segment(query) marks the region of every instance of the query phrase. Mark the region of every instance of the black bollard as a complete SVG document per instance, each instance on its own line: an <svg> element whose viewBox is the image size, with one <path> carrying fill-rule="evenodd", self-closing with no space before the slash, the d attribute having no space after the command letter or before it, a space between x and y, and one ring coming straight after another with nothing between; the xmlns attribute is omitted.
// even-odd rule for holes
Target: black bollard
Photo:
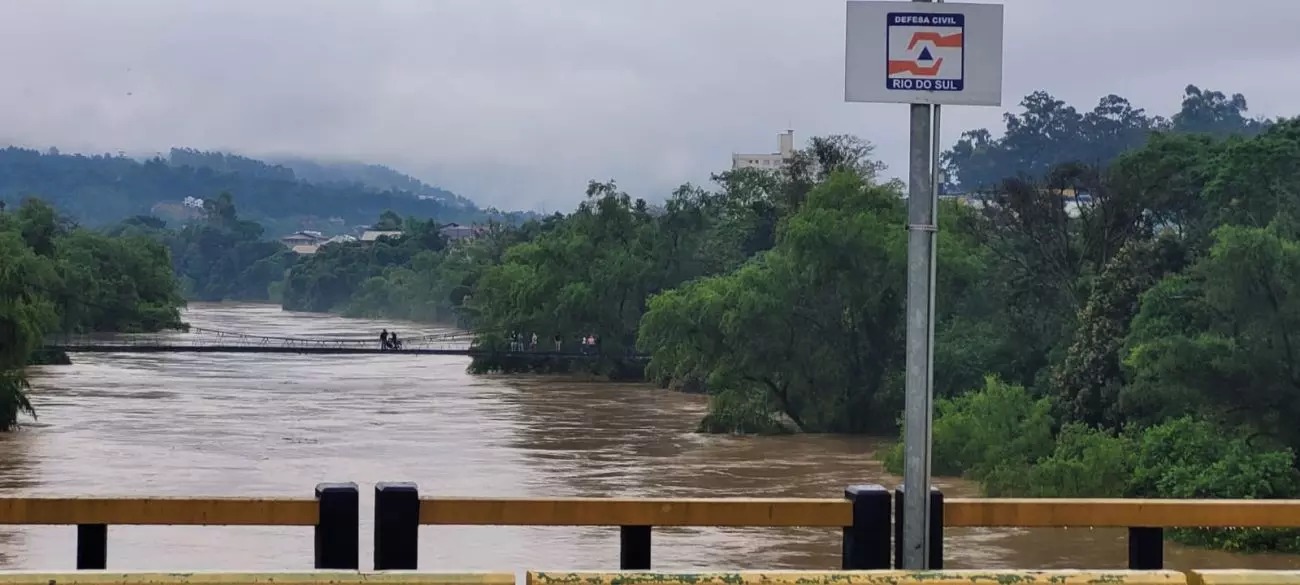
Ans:
<svg viewBox="0 0 1300 585"><path fill-rule="evenodd" d="M929 532L929 557L926 569L933 570L941 570L943 566L943 529L944 525L943 504L943 495L937 487L931 487L930 504L931 510ZM902 568L903 562L904 488L900 486L895 490L894 508L895 506L894 539L895 568Z"/></svg>
<svg viewBox="0 0 1300 585"><path fill-rule="evenodd" d="M321 483L316 486L315 495L319 505L319 515L315 531L315 569L328 569L359 570L359 493L357 485L351 481L346 483Z"/></svg>
<svg viewBox="0 0 1300 585"><path fill-rule="evenodd" d="M620 570L649 570L651 566L651 542L652 526L620 526Z"/></svg>
<svg viewBox="0 0 1300 585"><path fill-rule="evenodd" d="M387 482L375 484L374 570L416 570L418 561L418 537L420 502L416 484L408 482Z"/></svg>
<svg viewBox="0 0 1300 585"><path fill-rule="evenodd" d="M891 548L891 494L885 487L873 484L848 486L845 491L845 498L852 502L852 526L843 527L842 570L851 570L889 569Z"/></svg>
<svg viewBox="0 0 1300 585"><path fill-rule="evenodd" d="M1157 527L1129 527L1128 532L1129 570L1163 570L1163 528Z"/></svg>
<svg viewBox="0 0 1300 585"><path fill-rule="evenodd" d="M82 524L77 526L76 570L106 570L107 544L107 525L101 524Z"/></svg>

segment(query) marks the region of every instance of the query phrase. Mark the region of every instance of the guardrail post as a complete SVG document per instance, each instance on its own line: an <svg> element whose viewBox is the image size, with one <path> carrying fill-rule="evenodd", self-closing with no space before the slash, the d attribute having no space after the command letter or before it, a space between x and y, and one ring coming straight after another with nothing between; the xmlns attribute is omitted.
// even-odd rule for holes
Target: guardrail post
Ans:
<svg viewBox="0 0 1300 585"><path fill-rule="evenodd" d="M842 570L890 569L891 511L891 493L881 485L870 484L848 486L844 494L845 498L852 502L852 526L843 527Z"/></svg>
<svg viewBox="0 0 1300 585"><path fill-rule="evenodd" d="M76 570L106 570L107 548L107 524L79 524L77 528Z"/></svg>
<svg viewBox="0 0 1300 585"><path fill-rule="evenodd" d="M1163 528L1157 527L1129 527L1128 532L1128 565L1131 570L1163 570Z"/></svg>
<svg viewBox="0 0 1300 585"><path fill-rule="evenodd" d="M943 568L943 528L944 524L943 507L944 498L940 490L936 487L932 487L930 495L930 542L929 557L926 569L931 570L939 570ZM894 502L894 558L895 568L901 568L903 564L903 535L904 501L903 496L904 488L900 486L896 488Z"/></svg>
<svg viewBox="0 0 1300 585"><path fill-rule="evenodd" d="M652 526L620 526L620 570L649 570L651 566L651 540Z"/></svg>
<svg viewBox="0 0 1300 585"><path fill-rule="evenodd" d="M315 531L315 569L332 569L359 570L359 492L356 482L346 483L321 483L316 486L315 495L319 505L319 515Z"/></svg>
<svg viewBox="0 0 1300 585"><path fill-rule="evenodd" d="M409 482L382 482L375 485L374 570L417 570L418 554L419 510L420 506L417 484Z"/></svg>

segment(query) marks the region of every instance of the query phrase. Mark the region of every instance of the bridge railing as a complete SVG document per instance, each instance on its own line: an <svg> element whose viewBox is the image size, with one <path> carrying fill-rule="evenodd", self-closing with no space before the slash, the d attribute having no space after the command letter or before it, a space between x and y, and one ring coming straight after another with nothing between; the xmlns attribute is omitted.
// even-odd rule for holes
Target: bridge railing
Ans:
<svg viewBox="0 0 1300 585"><path fill-rule="evenodd" d="M355 483L335 484L317 484L314 498L123 497L119 498L60 497L0 497L0 525L59 525L76 526L76 567L80 570L107 568L108 525L198 526L294 526L313 527L315 531L315 569L356 569L358 565L359 535L358 492Z"/></svg>
<svg viewBox="0 0 1300 585"><path fill-rule="evenodd" d="M841 529L843 570L879 570L901 565L902 498L879 485L849 486L841 499L737 498L509 498L421 497L415 483L376 483L374 509L374 569L379 570L416 570L418 561L420 525L573 526L619 527L620 570L650 570L653 527L820 527ZM359 569L359 493L356 484L318 484L314 498L0 498L0 524L77 525L77 568L106 569L107 525L245 525L314 526L316 569ZM937 489L932 493L931 552L928 569L944 569L944 527L1127 527L1130 570L1163 570L1163 532L1164 528L1300 527L1300 500L1240 500L1014 499L944 498Z"/></svg>
<svg viewBox="0 0 1300 585"><path fill-rule="evenodd" d="M325 348L380 349L379 337L324 337L316 338L304 337L259 335L193 327L185 330L142 334L90 334L57 336L47 340L48 345L63 347L103 346L122 347L182 347L205 346L310 348ZM417 336L401 339L403 349L469 349L475 336L466 332L450 332L446 333Z"/></svg>
<svg viewBox="0 0 1300 585"><path fill-rule="evenodd" d="M1300 571L1222 571L1190 570L1186 571L1076 570L1029 571L1023 570L895 571L777 571L643 572L539 571L531 570L524 573L523 585L895 585L902 583L917 585L969 585L973 584L1064 585L1300 585ZM58 573L0 572L0 584L7 585L413 585L516 585L514 572L400 572L318 571L314 572L284 572L234 573L212 572L158 573Z"/></svg>
<svg viewBox="0 0 1300 585"><path fill-rule="evenodd" d="M383 350L377 337L305 337L262 335L192 327L179 330L139 334L97 333L49 336L45 341L46 347L70 352L93 351L104 352L136 350L145 351L179 351L183 348L218 351L228 348L238 348L243 351L248 348L303 350L307 353L366 353ZM616 355L594 347L566 344L559 348L549 342L529 343L512 343L493 335L482 336L466 331L449 332L401 338L401 350L424 350L429 353L490 354L505 356L519 356L525 354L532 356L564 358L590 358ZM622 358L646 361L649 356L629 347Z"/></svg>

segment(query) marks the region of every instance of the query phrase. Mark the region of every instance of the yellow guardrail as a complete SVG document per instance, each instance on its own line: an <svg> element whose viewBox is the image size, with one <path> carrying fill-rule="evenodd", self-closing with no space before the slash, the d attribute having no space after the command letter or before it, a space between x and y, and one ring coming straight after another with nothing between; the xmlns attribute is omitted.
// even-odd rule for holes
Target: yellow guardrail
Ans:
<svg viewBox="0 0 1300 585"><path fill-rule="evenodd" d="M128 498L51 497L0 498L0 524L17 525L66 525L89 524L122 525L234 525L312 526L318 523L318 500L311 498L178 498L156 497Z"/></svg>
<svg viewBox="0 0 1300 585"><path fill-rule="evenodd" d="M419 514L420 525L629 526L754 527L843 527L852 525L852 503L842 499L734 498L506 498L435 497L420 499Z"/></svg>
<svg viewBox="0 0 1300 585"><path fill-rule="evenodd" d="M943 501L944 526L958 527L1286 527L1300 527L1300 500L1108 499L948 498Z"/></svg>
<svg viewBox="0 0 1300 585"><path fill-rule="evenodd" d="M421 497L415 483L380 483L375 485L374 569L411 569L418 566L420 525L602 526L619 527L620 570L650 570L653 531L658 527L819 527L842 531L842 569L881 570L900 565L894 528L904 523L896 495L881 485L848 486L842 498L546 498ZM169 497L0 497L0 525L76 525L77 569L95 570L107 569L108 525L156 525L297 526L314 528L314 567L319 570L353 570L359 568L360 522L359 490L354 482L317 484L315 497L243 498ZM1145 571L1164 569L1164 529L1178 527L1300 527L1300 500L997 499L947 498L936 490L932 494L929 567L943 569L943 527L1127 527L1130 570ZM1207 572L1203 585L1234 585L1235 574ZM1268 578L1289 579L1288 573L1270 573Z"/></svg>
<svg viewBox="0 0 1300 585"><path fill-rule="evenodd" d="M374 572L340 571L286 572L137 572L91 571L63 573L46 573L2 571L0 575L0 585L515 585L517 576L512 572L467 572L463 573L419 572Z"/></svg>

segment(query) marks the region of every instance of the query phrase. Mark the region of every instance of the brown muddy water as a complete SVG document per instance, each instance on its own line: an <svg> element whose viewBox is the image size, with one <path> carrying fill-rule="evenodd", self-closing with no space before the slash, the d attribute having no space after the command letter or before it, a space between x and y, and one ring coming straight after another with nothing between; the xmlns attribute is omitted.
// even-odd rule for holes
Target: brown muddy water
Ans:
<svg viewBox="0 0 1300 585"><path fill-rule="evenodd" d="M309 496L318 481L356 481L362 488L362 567L370 567L370 514L375 481L415 481L424 494L470 496L839 497L847 484L864 483L899 484L872 457L882 442L866 438L825 436L755 437L709 436L692 432L706 407L702 398L639 385L540 377L470 376L464 356L311 356L285 354L79 354L72 365L33 368L38 419L19 432L0 436L0 495L175 496ZM213 570L310 569L313 531L307 528L110 527L110 569ZM493 570L614 568L618 561L617 528L421 527L421 570ZM655 568L833 569L839 566L840 534L835 529L657 529L653 551ZM1122 568L1127 560L1124 530L950 529L945 545L948 568ZM405 338L441 331L426 325L284 312L272 305L194 304L185 316L194 326L244 333L285 336L373 336L386 326ZM0 568L56 570L74 568L74 527L0 527ZM1239 555L1167 545L1167 564L1172 567L1300 568L1300 556ZM939 480L947 495L974 495L974 487L958 480Z"/></svg>

